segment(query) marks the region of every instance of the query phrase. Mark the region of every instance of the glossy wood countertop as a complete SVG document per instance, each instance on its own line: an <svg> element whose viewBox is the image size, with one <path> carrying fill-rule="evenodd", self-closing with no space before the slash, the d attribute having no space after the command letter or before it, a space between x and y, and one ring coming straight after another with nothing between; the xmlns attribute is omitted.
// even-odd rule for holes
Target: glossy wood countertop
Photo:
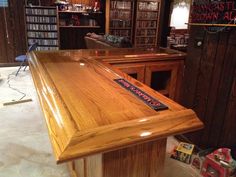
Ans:
<svg viewBox="0 0 236 177"><path fill-rule="evenodd" d="M66 51L70 53L70 57L75 59L82 56L87 58L90 59L95 59L101 61L101 60L108 63L113 64L125 63L136 62L144 62L170 60L184 60L186 56L186 53L180 52L175 50L163 48L159 48L154 50L136 49L126 48L128 49L119 49L113 48L115 49L110 49L106 50L102 49L93 50L95 49L81 50L74 50Z"/></svg>
<svg viewBox="0 0 236 177"><path fill-rule="evenodd" d="M86 156L92 154L105 152L148 141L166 137L172 135L196 130L202 128L203 124L192 110L186 109L141 83L111 66L102 60L109 58L113 58L118 55L122 56L133 55L134 59L138 53L142 57L148 54L154 56L161 57L154 52L126 49L122 51L118 50L92 50L65 51L51 52L33 52L28 54L30 67L39 98L45 117L56 159L58 163ZM146 105L135 96L117 84L113 80L119 78L124 78L150 95L168 106L169 110L159 111L157 112ZM182 55L174 53L167 53L167 55Z"/></svg>

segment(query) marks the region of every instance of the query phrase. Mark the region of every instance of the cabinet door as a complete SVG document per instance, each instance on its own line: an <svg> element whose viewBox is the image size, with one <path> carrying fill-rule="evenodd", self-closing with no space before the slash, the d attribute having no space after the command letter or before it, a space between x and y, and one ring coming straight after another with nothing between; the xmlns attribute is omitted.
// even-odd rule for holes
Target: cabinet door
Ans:
<svg viewBox="0 0 236 177"><path fill-rule="evenodd" d="M181 61L170 61L165 62L162 62L150 63L146 65L145 78L145 84L156 90L166 96L176 101L180 100L179 99L179 94L182 77L183 67L183 62Z"/></svg>
<svg viewBox="0 0 236 177"><path fill-rule="evenodd" d="M144 77L145 69L145 65L143 64L120 64L118 65L114 65L115 67L119 69L123 72L129 75L139 81L143 83L144 83Z"/></svg>

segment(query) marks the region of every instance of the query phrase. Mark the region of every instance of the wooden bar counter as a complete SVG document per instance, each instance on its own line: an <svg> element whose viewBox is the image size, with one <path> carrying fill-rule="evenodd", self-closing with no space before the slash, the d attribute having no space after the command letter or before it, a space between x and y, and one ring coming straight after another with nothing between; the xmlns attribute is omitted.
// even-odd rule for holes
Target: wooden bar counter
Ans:
<svg viewBox="0 0 236 177"><path fill-rule="evenodd" d="M30 67L48 129L50 138L56 159L57 163L67 162L69 166L72 177L162 177L162 173L164 162L166 147L166 140L168 136L187 132L197 130L204 126L193 111L185 108L148 87L142 83L132 78L110 64L117 62L166 60L172 60L182 56L183 54L163 49L158 49L154 51L148 51L137 49L113 49L109 50L82 50L74 51L34 52L28 54ZM138 88L150 96L158 100L169 108L168 109L156 111L147 105L135 95L115 82L114 79L124 79Z"/></svg>

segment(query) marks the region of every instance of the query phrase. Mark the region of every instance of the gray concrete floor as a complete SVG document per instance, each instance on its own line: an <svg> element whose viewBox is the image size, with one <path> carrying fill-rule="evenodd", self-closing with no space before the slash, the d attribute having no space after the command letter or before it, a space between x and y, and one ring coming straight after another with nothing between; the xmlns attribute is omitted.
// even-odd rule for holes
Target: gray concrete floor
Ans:
<svg viewBox="0 0 236 177"><path fill-rule="evenodd" d="M17 67L5 67L0 69L0 143L0 177L69 177L68 171L66 165L56 165L53 155L49 139L48 138L47 130L34 87L30 72L28 69L25 71L21 71L17 77L13 76L17 69ZM169 158L169 154L173 148L178 143L172 136L168 140L166 161L165 166L165 177L198 177L198 174L188 165ZM8 102L20 99L23 95L9 88L7 82L8 75L12 73L14 74L10 76L10 85L27 95L24 99L30 98L34 101L8 106L3 106L3 102Z"/></svg>

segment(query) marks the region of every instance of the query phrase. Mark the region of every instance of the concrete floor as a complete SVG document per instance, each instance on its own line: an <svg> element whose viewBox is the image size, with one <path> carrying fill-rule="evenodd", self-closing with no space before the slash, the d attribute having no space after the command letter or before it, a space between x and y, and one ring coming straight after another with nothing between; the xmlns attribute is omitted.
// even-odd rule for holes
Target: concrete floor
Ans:
<svg viewBox="0 0 236 177"><path fill-rule="evenodd" d="M47 130L34 87L30 72L28 69L25 71L21 71L17 77L14 76L14 72L17 70L17 67L6 67L0 69L0 136L0 177L70 177L66 165L56 165L53 155L49 139L48 138ZM165 177L198 177L198 174L188 165L169 158L168 154L178 142L172 137L168 138L167 155L165 166ZM22 97L22 94L15 91L9 88L7 82L8 75L13 73L10 77L10 85L13 87L18 89L26 94L25 99L31 98L34 101L30 102L8 106L3 106L3 102L8 102L13 100L17 100Z"/></svg>

